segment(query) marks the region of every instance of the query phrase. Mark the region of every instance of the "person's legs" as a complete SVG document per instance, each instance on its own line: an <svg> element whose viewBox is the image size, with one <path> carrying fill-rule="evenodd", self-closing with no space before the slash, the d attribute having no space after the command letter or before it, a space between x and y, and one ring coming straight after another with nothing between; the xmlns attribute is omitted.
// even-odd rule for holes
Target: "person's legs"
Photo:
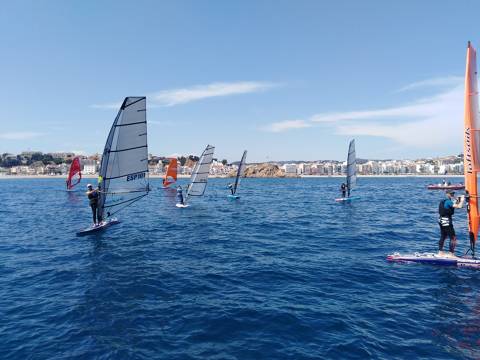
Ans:
<svg viewBox="0 0 480 360"><path fill-rule="evenodd" d="M450 241L449 246L449 250L453 255L454 253L457 241L456 235L454 230L453 225L450 225L448 230L449 234Z"/></svg>
<svg viewBox="0 0 480 360"><path fill-rule="evenodd" d="M440 225L440 239L438 245L439 243L439 251L443 251L443 248L445 240L447 236L446 232L443 226Z"/></svg>
<svg viewBox="0 0 480 360"><path fill-rule="evenodd" d="M93 218L93 222L94 224L98 223L96 221L97 218L96 213L96 207L97 209L96 205L92 204L89 206L91 206Z"/></svg>

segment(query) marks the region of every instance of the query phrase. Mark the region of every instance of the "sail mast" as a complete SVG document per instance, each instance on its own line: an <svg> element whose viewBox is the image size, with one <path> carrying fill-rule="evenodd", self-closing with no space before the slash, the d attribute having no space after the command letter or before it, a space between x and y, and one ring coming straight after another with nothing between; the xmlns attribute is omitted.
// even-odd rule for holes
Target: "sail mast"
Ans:
<svg viewBox="0 0 480 360"><path fill-rule="evenodd" d="M470 244L473 255L478 235L480 216L478 206L478 173L480 170L479 161L480 163L480 128L478 110L478 95L477 80L476 51L469 41L468 43L467 52L465 82L465 103L464 126L464 163L465 189L467 196L467 207Z"/></svg>
<svg viewBox="0 0 480 360"><path fill-rule="evenodd" d="M233 194L235 194L237 190L239 184L239 180L241 176L243 176L245 168L245 163L247 152L246 150L245 150L242 156L237 172L236 178L233 189Z"/></svg>

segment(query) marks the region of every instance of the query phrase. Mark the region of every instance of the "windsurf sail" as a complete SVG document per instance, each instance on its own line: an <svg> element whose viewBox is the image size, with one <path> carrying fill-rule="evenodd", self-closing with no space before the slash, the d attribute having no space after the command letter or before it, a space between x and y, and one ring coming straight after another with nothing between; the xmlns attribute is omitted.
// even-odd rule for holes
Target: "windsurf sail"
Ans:
<svg viewBox="0 0 480 360"><path fill-rule="evenodd" d="M244 176L246 164L245 163L246 159L247 151L245 150L242 157L240 162L239 165L235 181L233 189L233 194L236 194L237 189L239 184L240 178Z"/></svg>
<svg viewBox="0 0 480 360"><path fill-rule="evenodd" d="M464 125L464 163L465 189L467 197L467 208L470 245L473 256L474 254L475 246L478 236L479 223L480 219L478 204L478 173L480 169L480 129L479 118L477 78L476 51L468 41L466 64L465 85L465 102Z"/></svg>
<svg viewBox="0 0 480 360"><path fill-rule="evenodd" d="M350 196L350 193L356 185L356 160L355 145L355 141L354 139L350 141L347 159L347 184L348 196Z"/></svg>
<svg viewBox="0 0 480 360"><path fill-rule="evenodd" d="M66 183L67 189L70 190L81 181L82 176L81 171L81 166L80 159L79 157L75 157L71 163Z"/></svg>
<svg viewBox="0 0 480 360"><path fill-rule="evenodd" d="M163 181L163 187L167 187L177 181L177 159L175 158L171 158L166 171L165 174Z"/></svg>
<svg viewBox="0 0 480 360"><path fill-rule="evenodd" d="M203 152L195 166L191 176L190 182L187 189L186 196L184 203L186 204L189 197L192 196L203 196L206 188L211 165L213 160L213 156L215 147L208 144L206 148Z"/></svg>
<svg viewBox="0 0 480 360"><path fill-rule="evenodd" d="M123 102L109 133L103 153L100 167L99 180L100 193L99 200L99 213L103 220L135 202L148 194L149 190L148 163L147 131L146 114L146 97L127 97Z"/></svg>

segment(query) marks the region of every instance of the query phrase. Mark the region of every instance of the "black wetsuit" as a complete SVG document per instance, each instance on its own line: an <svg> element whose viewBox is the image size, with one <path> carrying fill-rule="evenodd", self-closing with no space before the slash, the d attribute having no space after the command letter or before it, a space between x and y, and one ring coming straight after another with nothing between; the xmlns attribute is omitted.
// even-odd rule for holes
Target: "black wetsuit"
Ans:
<svg viewBox="0 0 480 360"><path fill-rule="evenodd" d="M344 198L346 197L347 187L344 183L342 183L341 188L340 187L342 193L342 197Z"/></svg>
<svg viewBox="0 0 480 360"><path fill-rule="evenodd" d="M99 213L98 212L98 192L95 190L88 192L88 197L90 206L92 210L93 220L94 223L98 223L101 222L101 217Z"/></svg>
<svg viewBox="0 0 480 360"><path fill-rule="evenodd" d="M452 217L454 213L453 201L449 199L445 199L440 202L439 207L439 224L441 233L439 243L439 251L443 251L444 242L448 235L449 239L450 237L449 250L453 254L455 249L456 243L456 235L454 230ZM453 205L446 207L445 205L448 200Z"/></svg>

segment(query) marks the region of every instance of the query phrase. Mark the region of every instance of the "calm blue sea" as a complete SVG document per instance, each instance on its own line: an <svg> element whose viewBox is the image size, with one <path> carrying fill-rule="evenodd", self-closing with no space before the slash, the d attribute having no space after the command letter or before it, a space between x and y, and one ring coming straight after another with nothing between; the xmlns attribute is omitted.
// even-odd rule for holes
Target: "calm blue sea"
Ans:
<svg viewBox="0 0 480 360"><path fill-rule="evenodd" d="M361 178L356 192L362 199L350 204L334 203L341 179L316 178L312 179L244 179L240 189L241 201L233 202L226 199L225 179L211 179L204 198L193 198L190 209L175 208L175 190L160 190L160 180L152 180L154 191L118 216L122 222L100 235L78 238L74 232L90 224L90 210L83 192L65 193L63 179L0 180L2 197L0 210L0 357L7 359L411 359L460 359L480 357L480 272L475 270L387 263L384 256L393 252L436 251L438 237L437 208L443 192L426 191L426 184L437 180L421 178ZM467 249L465 209L455 214L459 254Z"/></svg>

